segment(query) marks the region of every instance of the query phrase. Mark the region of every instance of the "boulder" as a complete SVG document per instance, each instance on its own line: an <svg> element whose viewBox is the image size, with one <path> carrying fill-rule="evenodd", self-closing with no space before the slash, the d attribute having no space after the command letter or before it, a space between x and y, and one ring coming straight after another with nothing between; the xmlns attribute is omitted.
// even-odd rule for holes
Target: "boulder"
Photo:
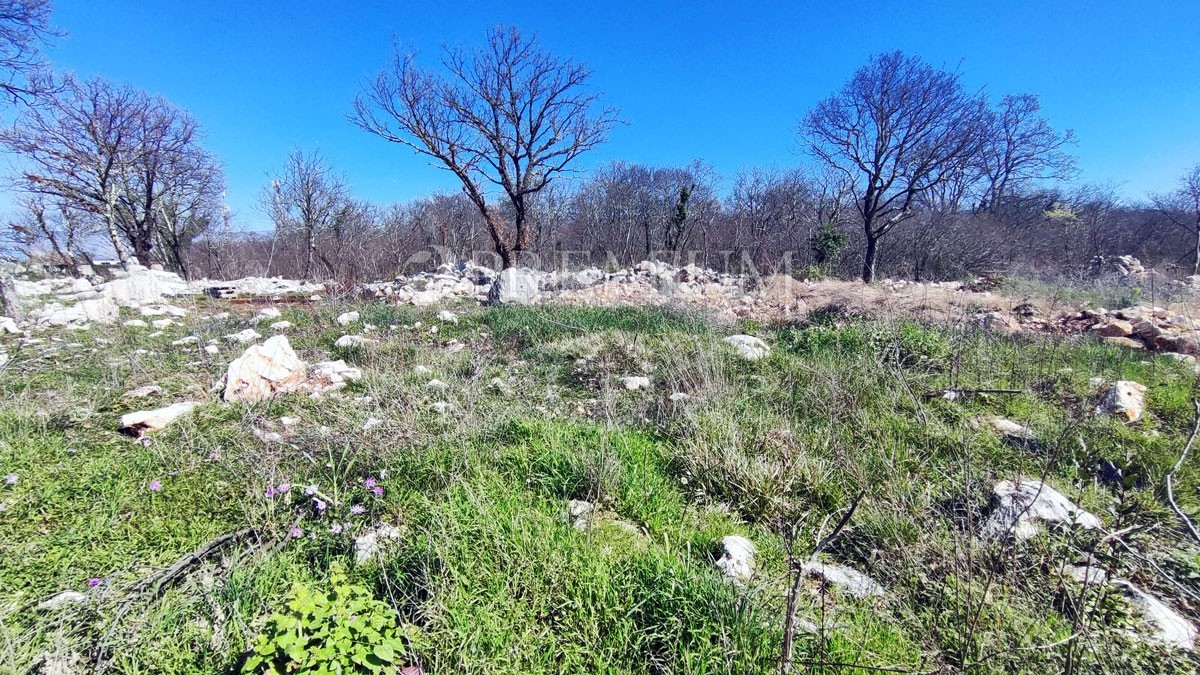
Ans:
<svg viewBox="0 0 1200 675"><path fill-rule="evenodd" d="M525 268L508 268L501 272L491 286L488 297L488 303L494 305L514 304L519 305L530 305L537 301L538 293L538 280L536 275L532 270Z"/></svg>
<svg viewBox="0 0 1200 675"><path fill-rule="evenodd" d="M1188 651L1194 651L1198 630L1183 616L1159 600L1128 581L1116 579L1113 584L1121 588L1125 596L1147 623L1151 631L1151 639L1168 646Z"/></svg>
<svg viewBox="0 0 1200 675"><path fill-rule="evenodd" d="M157 409L145 411L139 411L126 414L121 417L120 427L122 432L138 435L148 431L156 431L164 428L183 416L190 413L198 404L197 402L187 401Z"/></svg>
<svg viewBox="0 0 1200 675"><path fill-rule="evenodd" d="M286 336L279 335L251 347L229 365L225 379L224 400L228 402L238 402L255 403L269 399L281 394L297 390L305 383L307 372L306 364L295 354Z"/></svg>
<svg viewBox="0 0 1200 675"><path fill-rule="evenodd" d="M762 359L769 353L770 349L768 345L761 339L750 335L734 335L725 338L723 341L733 347L743 359L750 361L756 361Z"/></svg>
<svg viewBox="0 0 1200 675"><path fill-rule="evenodd" d="M1018 540L1030 539L1038 534L1038 521L1094 529L1100 527L1100 521L1096 516L1080 508L1052 487L1034 479L1021 478L1016 481L1000 481L993 487L992 513L981 529L981 536L986 539L1002 539L1011 536Z"/></svg>
<svg viewBox="0 0 1200 675"><path fill-rule="evenodd" d="M341 326L347 326L359 320L361 315L356 311L350 311L340 315L336 318L336 322Z"/></svg>
<svg viewBox="0 0 1200 675"><path fill-rule="evenodd" d="M621 378L622 385L627 391L632 391L649 389L651 385L649 378L642 376L625 376Z"/></svg>
<svg viewBox="0 0 1200 675"><path fill-rule="evenodd" d="M1106 323L1099 323L1091 327L1091 331L1102 337L1128 337L1133 334L1133 326L1128 321L1116 319Z"/></svg>
<svg viewBox="0 0 1200 675"><path fill-rule="evenodd" d="M1123 417L1129 422L1135 422L1142 418L1145 406L1145 393L1147 389L1144 385L1131 381L1117 381L1104 392L1096 409L1096 413Z"/></svg>
<svg viewBox="0 0 1200 675"><path fill-rule="evenodd" d="M753 576L754 568L754 558L757 552L755 545L746 538L736 535L723 537L721 544L721 554L715 564L723 572L726 577L735 581L742 582L749 580Z"/></svg>
<svg viewBox="0 0 1200 675"><path fill-rule="evenodd" d="M595 506L590 502L579 500L569 500L567 507L567 520L576 530L586 530L591 526L593 514L595 510Z"/></svg>
<svg viewBox="0 0 1200 675"><path fill-rule="evenodd" d="M884 589L881 584L862 572L846 567L817 562L803 564L802 569L806 575L818 577L826 583L837 587L852 596L858 598L879 597L885 594Z"/></svg>

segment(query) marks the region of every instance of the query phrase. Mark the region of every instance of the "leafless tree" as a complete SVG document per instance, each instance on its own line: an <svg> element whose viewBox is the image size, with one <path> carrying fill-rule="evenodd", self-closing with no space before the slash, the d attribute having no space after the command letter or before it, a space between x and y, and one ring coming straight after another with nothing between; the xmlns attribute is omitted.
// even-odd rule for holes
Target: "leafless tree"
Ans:
<svg viewBox="0 0 1200 675"><path fill-rule="evenodd" d="M330 234L338 241L355 207L343 179L335 173L326 159L317 151L307 152L297 149L292 152L280 173L273 177L261 197L262 206L274 223L277 235L300 235L303 261L300 273L305 280L311 277L314 258L319 258L330 274L335 274L335 266L327 254L319 250L318 242L322 235Z"/></svg>
<svg viewBox="0 0 1200 675"><path fill-rule="evenodd" d="M981 148L979 170L983 178L981 208L994 216L1001 214L1014 199L1018 201L1036 182L1047 180L1068 181L1075 175L1075 158L1065 151L1066 147L1074 143L1074 134L1070 129L1061 134L1055 131L1039 113L1041 107L1036 94L1004 95L997 109L988 116L987 140Z"/></svg>
<svg viewBox="0 0 1200 675"><path fill-rule="evenodd" d="M444 48L443 73L419 69L411 56L396 54L391 65L365 86L356 100L351 120L362 129L425 155L460 179L464 191L483 216L496 251L505 267L516 266L531 243L528 219L531 198L559 174L570 169L576 158L603 142L617 121L616 110L600 106L597 95L586 90L592 73L583 65L553 56L541 48L534 38L524 36L514 27L491 29L485 47L468 53L461 49ZM506 219L492 199L492 188L499 189L511 212Z"/></svg>
<svg viewBox="0 0 1200 675"><path fill-rule="evenodd" d="M47 39L57 34L49 24L51 5L49 0L0 0L0 92L11 101L29 103L50 81L39 76L39 71L44 68L40 49Z"/></svg>
<svg viewBox="0 0 1200 675"><path fill-rule="evenodd" d="M1156 195L1151 198L1155 209L1168 221L1194 238L1193 253L1194 257L1192 275L1200 274L1200 164L1198 164L1180 179L1178 189L1166 195Z"/></svg>
<svg viewBox="0 0 1200 675"><path fill-rule="evenodd" d="M6 238L26 259L48 258L74 276L82 276L81 265L91 264L91 253L96 233L93 222L83 214L75 211L67 202L38 195L28 195L20 200L21 215L7 225Z"/></svg>
<svg viewBox="0 0 1200 675"><path fill-rule="evenodd" d="M967 95L956 74L936 69L917 57L891 52L872 57L838 92L818 103L800 122L810 152L821 161L848 176L862 223L865 245L862 278L868 283L874 280L879 240L903 222L914 216L917 199L976 159L986 139L986 104L980 96Z"/></svg>
<svg viewBox="0 0 1200 675"><path fill-rule="evenodd" d="M180 219L194 213L197 204L212 204L224 188L221 173L214 159L200 146L198 126L192 117L161 98L98 78L82 82L68 75L59 84L56 91L22 112L15 125L0 133L0 144L23 159L22 169L15 182L18 189L30 195L39 195L64 204L77 214L100 222L122 265L128 267L130 250L142 265L151 265L165 229L178 228Z"/></svg>

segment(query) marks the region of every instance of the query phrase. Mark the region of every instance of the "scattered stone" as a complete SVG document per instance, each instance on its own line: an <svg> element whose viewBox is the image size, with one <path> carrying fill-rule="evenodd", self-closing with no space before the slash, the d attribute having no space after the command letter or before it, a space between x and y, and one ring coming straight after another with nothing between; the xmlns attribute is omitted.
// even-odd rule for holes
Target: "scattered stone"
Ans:
<svg viewBox="0 0 1200 675"><path fill-rule="evenodd" d="M282 312L276 308L272 307L267 307L260 310L257 316L263 319L270 319L279 318L282 314Z"/></svg>
<svg viewBox="0 0 1200 675"><path fill-rule="evenodd" d="M770 349L768 345L761 339L750 335L735 335L724 338L724 342L734 347L742 358L749 361L756 361L762 359L769 353Z"/></svg>
<svg viewBox="0 0 1200 675"><path fill-rule="evenodd" d="M127 320L122 323L123 327L136 328L148 328L149 324L145 321L140 319L130 319L132 320Z"/></svg>
<svg viewBox="0 0 1200 675"><path fill-rule="evenodd" d="M209 355L215 355L219 354L219 347L213 344L209 344L204 347L205 353Z"/></svg>
<svg viewBox="0 0 1200 675"><path fill-rule="evenodd" d="M199 344L199 338L195 336L188 336L171 342L172 346L182 346L190 344Z"/></svg>
<svg viewBox="0 0 1200 675"><path fill-rule="evenodd" d="M670 394L668 398L671 402L679 402L690 399L690 394L683 392L675 392Z"/></svg>
<svg viewBox="0 0 1200 675"><path fill-rule="evenodd" d="M998 311L991 311L982 315L979 319L979 324L984 330L1008 334L1013 334L1021 331L1021 325L1016 319L1008 315Z"/></svg>
<svg viewBox="0 0 1200 675"><path fill-rule="evenodd" d="M385 524L377 526L355 539L354 546L356 563L361 565L382 557L392 542L399 540L402 536L401 530L394 526Z"/></svg>
<svg viewBox="0 0 1200 675"><path fill-rule="evenodd" d="M536 273L526 268L509 268L501 271L493 283L488 296L488 304L497 305L511 304L520 305L530 305L536 302L538 294L538 279Z"/></svg>
<svg viewBox="0 0 1200 675"><path fill-rule="evenodd" d="M423 365L417 365L413 367L413 374L419 376L424 376L428 375L432 373L431 369Z"/></svg>
<svg viewBox="0 0 1200 675"><path fill-rule="evenodd" d="M224 337L228 342L243 344L254 342L263 336L252 329L246 329L237 333L226 335Z"/></svg>
<svg viewBox="0 0 1200 675"><path fill-rule="evenodd" d="M156 385L148 385L125 392L122 396L124 398L143 398L153 396L161 396L163 392L162 388Z"/></svg>
<svg viewBox="0 0 1200 675"><path fill-rule="evenodd" d="M297 425L299 422L298 418L286 416L279 417L279 423L284 426L289 427Z"/></svg>
<svg viewBox="0 0 1200 675"><path fill-rule="evenodd" d="M349 382L358 380L362 378L362 370L349 366L342 360L314 363L309 372L309 379L306 386L311 389L313 395L320 395L341 389Z"/></svg>
<svg viewBox="0 0 1200 675"><path fill-rule="evenodd" d="M625 376L621 378L622 386L629 391L645 390L651 388L651 383L648 377L641 376Z"/></svg>
<svg viewBox="0 0 1200 675"><path fill-rule="evenodd" d="M450 386L448 384L440 380L435 378L427 382L426 385L428 388L437 389L446 389Z"/></svg>
<svg viewBox="0 0 1200 675"><path fill-rule="evenodd" d="M1038 521L1094 529L1099 528L1101 524L1096 516L1082 509L1053 488L1037 480L1022 478L1015 481L1000 481L993 487L992 513L981 529L981 536L986 539L1002 539L1011 536L1018 540L1025 540L1037 535L1039 531L1037 525Z"/></svg>
<svg viewBox="0 0 1200 675"><path fill-rule="evenodd" d="M721 542L721 556L716 560L716 565L724 573L727 578L740 582L748 581L753 575L754 569L754 560L757 550L753 543L741 536L731 535L723 538Z"/></svg>
<svg viewBox="0 0 1200 675"><path fill-rule="evenodd" d="M334 342L335 346L341 348L359 348L374 343L374 340L355 335L343 335Z"/></svg>
<svg viewBox="0 0 1200 675"><path fill-rule="evenodd" d="M5 316L0 316L0 333L9 334L19 334L22 332L13 318Z"/></svg>
<svg viewBox="0 0 1200 675"><path fill-rule="evenodd" d="M277 331L281 331L289 329L293 327L293 323L288 321L279 321L270 324L270 328Z"/></svg>
<svg viewBox="0 0 1200 675"><path fill-rule="evenodd" d="M1130 582L1123 580L1114 580L1113 584L1119 586L1124 592L1125 596L1144 618L1152 631L1151 640L1176 648L1194 652L1197 630L1187 619L1155 597L1147 593Z"/></svg>
<svg viewBox="0 0 1200 675"><path fill-rule="evenodd" d="M270 338L260 345L251 346L228 366L223 397L226 402L257 403L300 388L306 381L306 365L294 352L285 336L280 335Z"/></svg>
<svg viewBox="0 0 1200 675"><path fill-rule="evenodd" d="M453 312L449 310L440 310L437 315L437 319L445 323L457 324L459 317Z"/></svg>
<svg viewBox="0 0 1200 675"><path fill-rule="evenodd" d="M592 523L592 518L595 508L591 502L573 499L568 502L567 509L567 520L576 530L586 530L590 528Z"/></svg>
<svg viewBox="0 0 1200 675"><path fill-rule="evenodd" d="M1101 337L1115 337L1124 338L1133 335L1133 326L1127 321L1115 319L1107 323L1102 323L1094 325L1091 330Z"/></svg>
<svg viewBox="0 0 1200 675"><path fill-rule="evenodd" d="M431 406L436 413L443 414L449 412L451 406L448 402L438 401L439 402L434 402Z"/></svg>
<svg viewBox="0 0 1200 675"><path fill-rule="evenodd" d="M1033 432L1027 427L1007 419L998 417L991 417L987 420L995 430L1003 435L1008 436L1025 439L1034 437Z"/></svg>
<svg viewBox="0 0 1200 675"><path fill-rule="evenodd" d="M1128 337L1103 337L1103 341L1108 344L1119 347L1135 349L1141 349L1144 347L1143 343Z"/></svg>
<svg viewBox="0 0 1200 675"><path fill-rule="evenodd" d="M813 562L802 565L803 572L807 575L820 578L826 583L838 587L850 595L857 598L880 597L885 594L884 588L876 581L864 573L847 567L817 562Z"/></svg>
<svg viewBox="0 0 1200 675"><path fill-rule="evenodd" d="M383 423L383 420L378 418L370 417L363 424L362 431L367 431Z"/></svg>
<svg viewBox="0 0 1200 675"><path fill-rule="evenodd" d="M1103 393L1096 409L1096 413L1123 417L1129 422L1137 422L1144 414L1146 386L1136 382L1122 380L1114 383Z"/></svg>
<svg viewBox="0 0 1200 675"><path fill-rule="evenodd" d="M457 340L451 340L447 345L445 350L447 354L454 354L458 353L462 351L466 348L465 344Z"/></svg>
<svg viewBox="0 0 1200 675"><path fill-rule="evenodd" d="M185 401L161 408L147 411L138 411L126 414L121 417L120 425L121 431L135 435L139 435L145 432L160 430L168 426L179 418L192 412L199 403L191 401Z"/></svg>
<svg viewBox="0 0 1200 675"><path fill-rule="evenodd" d="M339 315L336 319L337 323L342 326L347 326L359 320L361 315L356 311L351 311Z"/></svg>
<svg viewBox="0 0 1200 675"><path fill-rule="evenodd" d="M88 602L88 596L77 591L69 590L65 590L39 603L37 607L44 610L55 610L66 606L84 604Z"/></svg>

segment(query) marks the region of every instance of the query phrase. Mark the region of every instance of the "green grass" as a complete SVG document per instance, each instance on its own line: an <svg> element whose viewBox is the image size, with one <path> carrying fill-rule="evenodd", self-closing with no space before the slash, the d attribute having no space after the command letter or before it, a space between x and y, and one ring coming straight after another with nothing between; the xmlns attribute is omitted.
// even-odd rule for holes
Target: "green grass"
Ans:
<svg viewBox="0 0 1200 675"><path fill-rule="evenodd" d="M193 316L154 339L146 329L103 328L9 351L14 360L0 375L0 473L19 476L0 498L0 672L27 672L45 658L102 662L112 672L200 673L236 670L249 645L296 580L321 587L337 562L418 628L407 658L430 672L777 673L792 547L802 561L861 493L853 521L821 557L868 573L888 589L884 598L859 600L809 579L800 585L796 617L816 630L797 633L794 672L1093 672L1188 672L1195 660L1129 637L1137 622L1118 600L1090 591L1088 612L1070 609L1080 589L1061 580L1057 570L1087 554L1197 619L1185 592L1200 594L1200 557L1166 504L1162 486L1190 428L1196 377L1185 365L1087 340L1000 337L969 328L823 314L798 324L724 326L666 309L551 307L458 308L458 325L440 324L434 311L362 302L360 323L342 328L333 319L351 306L287 307L291 343L309 362L339 357L364 370L364 378L334 397L290 396L254 406L223 404L210 389L240 345L213 357L169 342L193 334L205 342L250 326L251 308L214 322ZM1042 476L1122 534L1126 548L1094 531L1053 531L1023 545L980 543L973 531L987 511L991 483L1021 475ZM1132 426L1095 414L1095 378L1136 380L1149 386L1147 417ZM142 445L115 432L120 413L188 398L204 402L193 414ZM194 565L158 595L137 592L139 581L216 536L245 527L254 535ZM756 576L744 586L726 582L714 565L723 536L745 535L759 547ZM353 535L376 523L394 524L403 534L378 564L354 565ZM742 330L762 336L774 349L763 362L743 363L720 338ZM1200 511L1200 471L1192 457L1176 476L1176 500L1191 515ZM1030 447L1004 441L980 421L993 414L1031 426L1041 443ZM1019 388L1023 394L943 399L925 394L951 388ZM591 528L576 530L565 515L572 498L596 504ZM40 610L36 603L67 588L88 594L87 604ZM151 382L167 390L162 400L124 401L120 393ZM1124 485L1106 484L1095 469L1102 459L1119 464L1130 476ZM339 351L333 341L373 324L368 347ZM650 391L625 392L618 379L633 373L652 379ZM302 491L316 483L325 511ZM262 441L262 432L280 433L284 442ZM210 302L196 314L229 309ZM450 339L468 346L449 354Z"/></svg>

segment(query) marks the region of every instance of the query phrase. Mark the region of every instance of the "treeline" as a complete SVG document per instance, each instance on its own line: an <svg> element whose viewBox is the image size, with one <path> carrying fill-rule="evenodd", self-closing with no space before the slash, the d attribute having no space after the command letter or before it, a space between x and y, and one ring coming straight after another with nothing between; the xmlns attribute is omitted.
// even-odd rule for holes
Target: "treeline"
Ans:
<svg viewBox="0 0 1200 675"><path fill-rule="evenodd" d="M732 178L723 198L717 190L722 178L702 163L664 169L615 162L576 184L560 183L540 196L531 209L531 243L524 262L540 267L626 266L651 257L735 272L820 274L854 278L861 271L864 242L851 202L798 169L749 169ZM1191 273L1192 257L1189 236L1152 204L1125 204L1110 189L1084 187L1033 192L1013 202L1001 213L968 209L948 214L922 210L897 231L880 253L879 270L882 277L933 280L1012 272L1041 276L1087 273L1095 256L1132 255L1161 270ZM464 260L499 265L481 215L464 194L440 194L382 208L346 197L311 235L296 225L259 233L217 231L200 238L187 250L192 273L217 278L255 275L310 276L350 279L380 279Z"/></svg>
<svg viewBox="0 0 1200 675"><path fill-rule="evenodd" d="M966 89L958 76L896 51L875 56L834 93L800 117L801 140L811 159L803 168L754 168L723 177L701 161L677 168L614 163L572 180L581 156L605 141L619 118L589 87L590 71L578 62L553 56L515 28L495 28L478 50L446 49L438 69L424 69L409 55L400 54L360 91L349 117L362 130L424 156L456 177L462 189L401 204L381 205L358 200L337 169L316 151L295 150L262 190L258 206L275 227L268 233L238 231L223 201L225 183L219 161L204 148L202 128L192 116L160 97L112 81L51 74L30 51L47 32L47 2L15 3L30 10L22 22L0 15L0 58L18 115L0 134L0 145L19 160L12 182L23 207L4 227L4 248L15 257L42 260L77 273L99 256L164 266L190 277L286 276L304 278L381 279L447 262L549 267L622 266L647 258L732 271L903 277L930 280L1010 271L1062 273L1085 269L1095 256L1132 254L1157 267L1195 274L1200 266L1200 165L1173 188L1140 204L1123 203L1110 188L1074 186L1073 135L1050 127L1033 95L1008 95L995 102Z"/></svg>

